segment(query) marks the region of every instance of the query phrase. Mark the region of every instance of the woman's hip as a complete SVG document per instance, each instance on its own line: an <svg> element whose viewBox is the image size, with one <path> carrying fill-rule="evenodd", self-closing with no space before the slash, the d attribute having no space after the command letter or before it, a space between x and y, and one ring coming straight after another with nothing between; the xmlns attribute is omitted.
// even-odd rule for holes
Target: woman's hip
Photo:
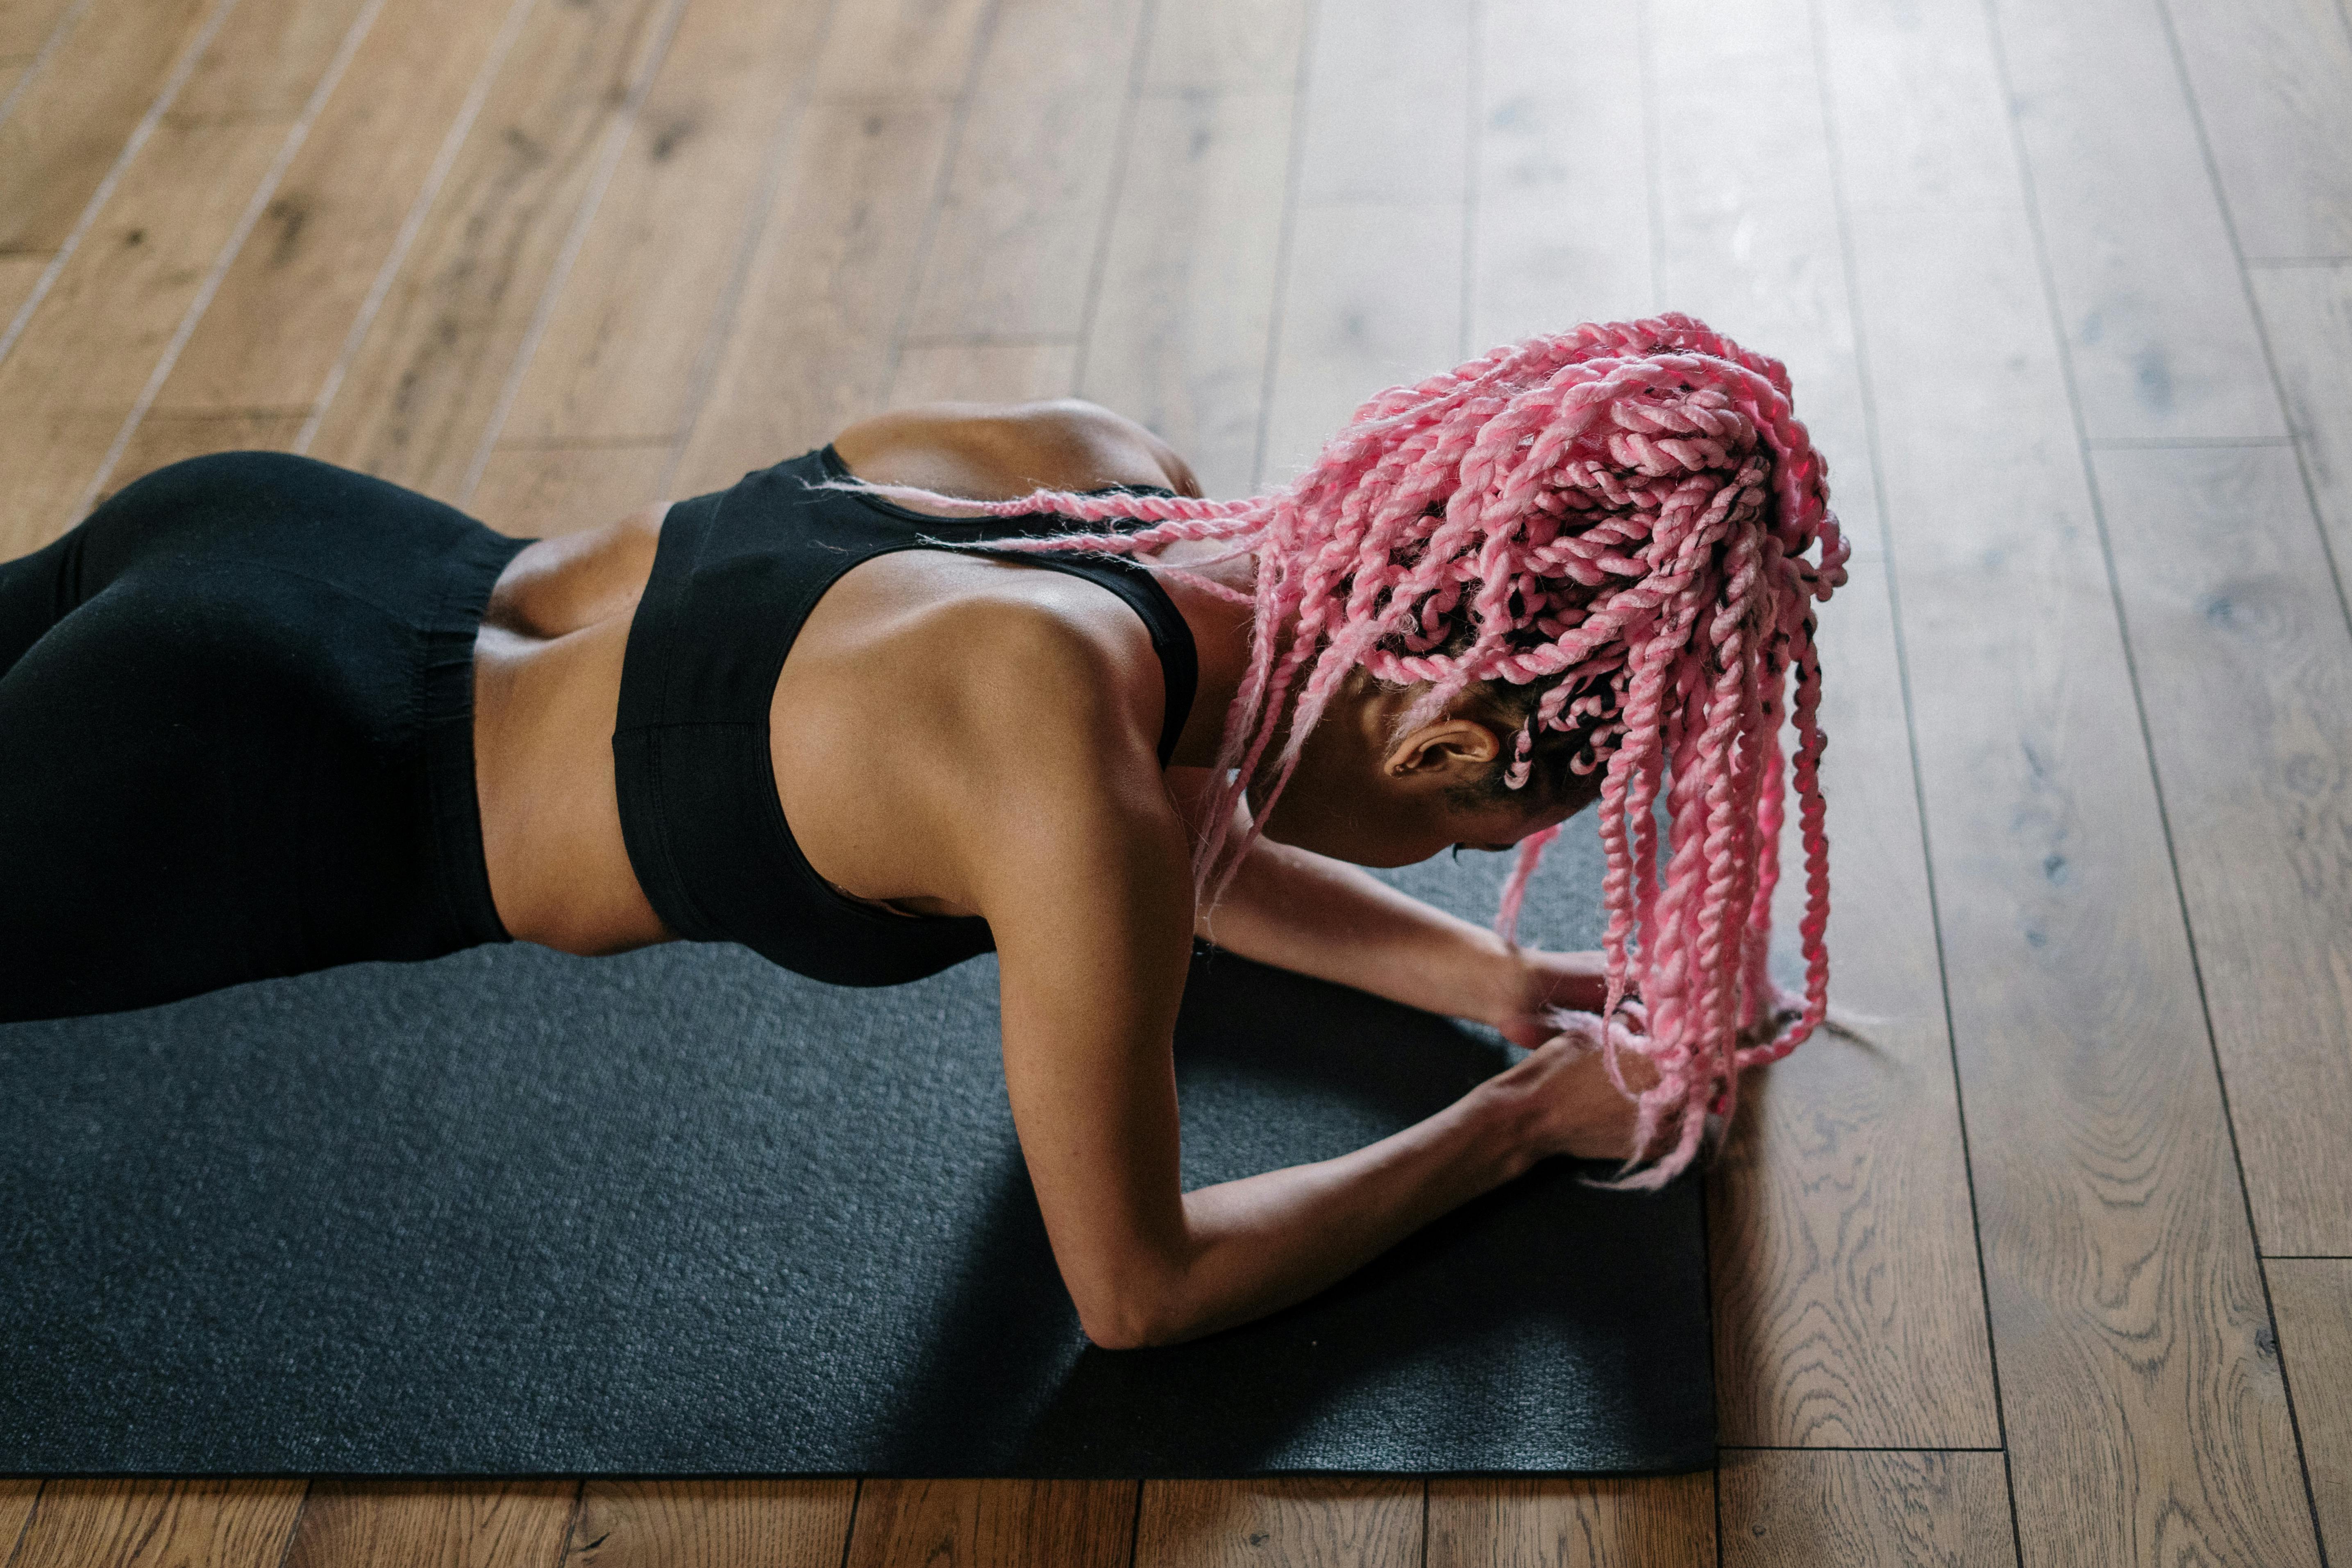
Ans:
<svg viewBox="0 0 2352 1568"><path fill-rule="evenodd" d="M0 851L13 870L0 910L0 1018L141 1006L237 982L363 959L420 959L504 936L488 897L472 772L471 687L473 637L498 572L521 545L427 498L326 465L269 454L233 454L175 465L128 488L49 551L0 569L0 610L16 637L40 613L50 621L23 649L0 647Z"/></svg>

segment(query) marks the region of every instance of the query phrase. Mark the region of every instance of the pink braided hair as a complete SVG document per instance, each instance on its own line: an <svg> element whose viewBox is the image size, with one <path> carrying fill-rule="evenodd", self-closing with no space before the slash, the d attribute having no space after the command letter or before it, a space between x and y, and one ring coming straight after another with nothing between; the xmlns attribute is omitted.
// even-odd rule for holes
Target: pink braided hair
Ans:
<svg viewBox="0 0 2352 1568"><path fill-rule="evenodd" d="M1351 668L1392 684L1428 683L1398 732L1429 722L1477 682L1541 689L1513 745L1503 784L1516 791L1532 776L1538 741L1574 743L1573 773L1607 764L1601 801L1608 993L1599 1014L1555 1013L1561 1032L1602 1050L1612 1079L1631 1097L1618 1053L1635 1049L1655 1065L1656 1083L1638 1095L1637 1152L1671 1129L1670 1147L1644 1168L1629 1161L1619 1184L1655 1188L1689 1165L1711 1120L1730 1118L1741 1070L1785 1056L1821 1023L1826 1009L1828 884L1813 605L1844 582L1848 549L1827 506L1826 467L1791 411L1786 369L1682 314L1535 338L1368 401L1299 479L1269 494L1232 500L1046 492L979 508L992 516L1057 513L1081 523L1142 521L1150 526L996 542L1001 547L1137 552L1202 539L1257 558L1251 660L1223 731L1221 790L1193 868L1203 900L1213 903L1262 828L1228 846L1226 827L1248 784L1270 767L1261 824L1295 770L1304 742ZM1789 670L1795 671L1793 774L1805 866L1802 998L1780 994L1765 967L1786 782L1779 733ZM1554 826L1527 837L1503 895L1496 929L1507 940ZM1668 824L1663 872L1654 812L1663 790ZM876 487L904 499L943 500L921 491Z"/></svg>

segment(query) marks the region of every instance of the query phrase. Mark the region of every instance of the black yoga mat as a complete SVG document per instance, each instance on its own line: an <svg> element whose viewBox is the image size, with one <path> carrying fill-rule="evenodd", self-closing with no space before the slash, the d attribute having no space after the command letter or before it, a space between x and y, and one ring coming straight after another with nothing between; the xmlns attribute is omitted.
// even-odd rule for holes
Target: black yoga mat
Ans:
<svg viewBox="0 0 2352 1568"><path fill-rule="evenodd" d="M1661 1472L1712 1462L1713 1407L1699 1194L1688 1180L1656 1196L1595 1192L1557 1161L1434 1226L1325 1295L1263 1321L1180 1347L1112 1353L1087 1345L1055 1270L1004 1103L992 959L901 989L861 993L802 982L731 946L677 946L590 962L518 946L259 984L148 1012L0 1029L0 1473L812 1474L1111 1477L1277 1472ZM1177 1045L1188 1185L1344 1152L1437 1110L1511 1057L1491 1035L1208 952L1196 957ZM1565 844L1531 912L1530 934L1553 945L1591 941L1595 857ZM1498 864L1407 872L1413 889L1483 916Z"/></svg>

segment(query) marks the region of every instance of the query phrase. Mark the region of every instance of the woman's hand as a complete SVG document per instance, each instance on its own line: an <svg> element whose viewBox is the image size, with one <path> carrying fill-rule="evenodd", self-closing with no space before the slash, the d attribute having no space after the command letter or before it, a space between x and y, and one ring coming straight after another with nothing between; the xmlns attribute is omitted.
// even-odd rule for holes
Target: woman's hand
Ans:
<svg viewBox="0 0 2352 1568"><path fill-rule="evenodd" d="M1561 1154L1582 1159L1624 1160L1632 1155L1637 1108L1634 1100L1621 1092L1609 1077L1602 1051L1579 1039L1552 1031L1528 1057L1488 1081L1483 1088L1509 1107L1519 1147L1534 1159ZM1618 1062L1628 1087L1639 1093L1657 1082L1656 1068L1636 1050L1621 1050Z"/></svg>
<svg viewBox="0 0 2352 1568"><path fill-rule="evenodd" d="M1548 1017L1553 1008L1597 1013L1606 999L1606 969L1603 955L1598 952L1558 952L1519 949L1506 981L1508 990L1500 1010L1486 1019L1511 1043L1534 1050L1559 1033Z"/></svg>

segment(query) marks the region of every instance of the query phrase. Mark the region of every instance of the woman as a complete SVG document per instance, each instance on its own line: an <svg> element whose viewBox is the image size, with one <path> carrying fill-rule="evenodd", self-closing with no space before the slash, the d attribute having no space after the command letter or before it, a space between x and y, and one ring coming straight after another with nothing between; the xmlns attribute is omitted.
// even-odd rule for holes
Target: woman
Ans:
<svg viewBox="0 0 2352 1568"><path fill-rule="evenodd" d="M1639 1182L1682 1168L1748 1065L1791 1048L1822 1016L1826 900L1810 604L1842 581L1844 552L1780 366L1675 316L1535 340L1368 405L1301 480L1268 498L1206 502L1178 457L1139 427L1084 405L915 409L852 426L825 448L601 530L524 544L407 491L307 460L239 453L173 466L128 488L67 538L0 571L0 845L21 892L0 922L7 1017L99 1012L356 959L416 959L507 937L593 955L676 939L735 940L821 980L887 984L994 948L1001 960L1005 1074L1018 1131L1061 1270L1089 1336L1106 1347L1171 1342L1248 1320L1315 1292L1433 1217L1550 1155L1663 1154ZM1171 1035L1195 932L1240 953L1498 1027L1533 1053L1428 1121L1342 1158L1181 1193ZM1560 822L1598 799L1611 866L1605 954L1538 954L1508 941L1519 893ZM1762 969L1781 795L1780 701L1791 668L1808 868L1807 996L1787 1017ZM1461 846L1521 848L1497 935L1433 910L1360 871ZM1660 874L1654 813L1662 785L1671 831ZM1067 520L1146 526L1072 534Z"/></svg>

